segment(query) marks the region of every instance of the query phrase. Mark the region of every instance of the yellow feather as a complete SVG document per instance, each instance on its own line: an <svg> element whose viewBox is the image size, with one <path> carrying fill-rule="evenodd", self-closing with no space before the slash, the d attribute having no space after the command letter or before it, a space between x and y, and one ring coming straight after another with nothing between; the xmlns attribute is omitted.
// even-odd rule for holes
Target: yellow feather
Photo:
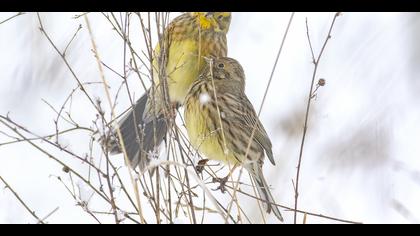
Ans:
<svg viewBox="0 0 420 236"><path fill-rule="evenodd" d="M238 163L232 152L228 150L225 152L223 148L218 141L221 137L220 136L220 129L216 130L209 130L208 124L210 115L207 109L203 109L200 100L196 97L190 97L187 102L187 106L185 112L185 122L189 138L191 143L194 148L198 150L208 158L212 160L220 161L232 165Z"/></svg>
<svg viewBox="0 0 420 236"><path fill-rule="evenodd" d="M173 40L169 49L169 54L168 58L172 58L167 62L166 71L168 78L169 95L172 102L183 102L188 92L188 90L191 85L197 78L204 62L203 57L208 57L210 49L208 41L199 45L198 40L188 39L184 40ZM157 70L158 65L156 60L154 59L155 75L157 75ZM155 84L159 84L159 77L154 75ZM155 55L159 55L160 48L156 46ZM201 50L198 50L200 46Z"/></svg>

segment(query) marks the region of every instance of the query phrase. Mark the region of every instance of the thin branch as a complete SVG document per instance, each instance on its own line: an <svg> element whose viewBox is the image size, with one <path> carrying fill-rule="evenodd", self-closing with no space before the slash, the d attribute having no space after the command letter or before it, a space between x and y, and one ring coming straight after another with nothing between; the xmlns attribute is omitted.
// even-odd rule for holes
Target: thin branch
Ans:
<svg viewBox="0 0 420 236"><path fill-rule="evenodd" d="M20 12L16 14L0 22L0 25L18 16L25 14L24 12Z"/></svg>
<svg viewBox="0 0 420 236"><path fill-rule="evenodd" d="M87 92L83 85L83 84L74 71L65 57L66 56L62 53L60 51L54 43L50 37L45 30L39 13L37 13L37 15L39 23L39 28L42 33L47 39L56 51L60 56L73 76L80 88L86 96L90 102L93 107L99 112L98 108L97 108L95 103L88 93Z"/></svg>
<svg viewBox="0 0 420 236"><path fill-rule="evenodd" d="M29 140L27 140L28 143L32 145L32 146L40 151L46 155L47 157L52 159L58 163L69 172L73 173L95 191L100 196L106 201L109 202L109 199L104 195L89 182L91 181L86 180L83 176L68 166L68 165L61 161L56 157L44 149L40 147L33 142ZM4 119L7 120L5 121L2 119L0 119L0 123L1 123L14 132L22 138L27 139L27 137L26 137L22 134L15 128L6 123L6 121L15 125L17 124L15 123L9 119ZM92 163L86 162L89 164L93 167L99 172L103 173L103 172L95 167ZM0 118L4 118L1 116L0 114ZM65 148L64 151L68 151ZM45 140L43 141L47 141L49 140Z"/></svg>
<svg viewBox="0 0 420 236"><path fill-rule="evenodd" d="M109 93L108 86L105 79L103 70L102 65L100 62L99 56L96 45L91 28L87 15L84 15L85 22L86 22L93 49L98 66L101 78L105 88L108 100L109 100L110 106L112 109L112 104ZM111 206L114 213L115 220L116 224L119 224L118 214L117 213L114 195L112 185L110 179L109 164L109 160L108 156L107 156L106 161L107 159L106 170L106 178L109 192L110 196ZM108 150L107 150L106 149L105 155L109 155L108 154ZM108 145L105 145L107 149ZM98 107L100 106L98 103ZM102 114L104 113L99 113Z"/></svg>
<svg viewBox="0 0 420 236"><path fill-rule="evenodd" d="M56 207L56 208L45 216L42 220L43 221L44 221L52 215L57 211L59 210L59 207Z"/></svg>
<svg viewBox="0 0 420 236"><path fill-rule="evenodd" d="M2 115L0 115L0 122L2 123L10 129L21 137L21 139L25 140L31 144L33 144L33 142L31 142L31 139L23 135L17 130L16 127L27 133L35 136L39 139L47 143L72 156L87 164L93 168L97 171L102 174L104 174L100 169L93 164L82 157L64 148L59 144L52 142L49 140L38 135L18 124L9 118ZM17 127L10 126L8 123L12 124ZM35 145L37 148L39 147Z"/></svg>
<svg viewBox="0 0 420 236"><path fill-rule="evenodd" d="M354 224L363 224L362 222L354 221L338 218L325 215L317 213L310 212L301 210L296 210L292 207L287 207L287 206L275 203L270 203L272 204L285 209L289 211L295 211L299 213L305 214L317 217L322 218L328 219L340 222ZM258 198L251 194L245 192L241 190L238 190L238 193L240 193L244 195L258 200L264 202L269 202L264 199ZM233 189L233 187L226 185L227 188Z"/></svg>
<svg viewBox="0 0 420 236"><path fill-rule="evenodd" d="M63 54L64 57L66 54L66 52L68 48L76 36L78 32L82 29L82 25L80 24L76 31L69 42L68 43L64 50L62 54Z"/></svg>
<svg viewBox="0 0 420 236"><path fill-rule="evenodd" d="M56 133L48 135L38 137L22 139L16 138L18 137L14 137L8 136L16 140L12 141L10 141L2 143L0 143L0 146L2 146L16 143L28 141L26 140L47 140L57 135L56 134ZM58 132L58 136L59 135L67 133L78 130L85 130L91 132L92 132L92 130L88 128L82 127L76 127L68 129ZM2 131L1 133L3 133Z"/></svg>
<svg viewBox="0 0 420 236"><path fill-rule="evenodd" d="M0 180L6 185L6 189L7 187L14 195L17 199L25 208L33 217L37 219L39 223L44 224L43 220L38 217L35 213L35 211L32 211L28 206L19 196L7 182L0 176Z"/></svg>
<svg viewBox="0 0 420 236"><path fill-rule="evenodd" d="M104 84L104 87L109 105L111 109L111 117L114 118L115 116L115 112L114 112L110 94L104 74L101 63L96 46L91 28L89 22L87 15L84 15L85 19L91 39L91 41L93 48L96 60L97 60L98 66L103 84ZM137 204L137 208L140 219L142 223L146 223L143 215L140 197L137 185L134 180L134 178L131 170L127 171L129 172L130 177L135 193ZM130 165L130 164L123 140L121 131L120 131L119 127L116 128L117 132L119 140L119 141L121 145L125 160L128 165Z"/></svg>
<svg viewBox="0 0 420 236"><path fill-rule="evenodd" d="M316 60L315 58L313 49L309 34L309 30L307 18L305 20L306 28L306 32L309 45L312 57L312 60L313 64L316 64Z"/></svg>
<svg viewBox="0 0 420 236"><path fill-rule="evenodd" d="M270 87L277 64L280 56L287 36L295 13L293 11L289 19L288 24L283 35L283 37L276 58L275 62L272 69L268 83L265 90L264 94L258 113L257 117L259 118L268 93L268 91ZM254 137L257 127L258 122L255 122L255 124L253 127L246 150L245 154L245 158L247 157ZM238 186L237 184L235 190ZM239 183L239 178L238 181Z"/></svg>
<svg viewBox="0 0 420 236"><path fill-rule="evenodd" d="M317 59L313 58L314 68L314 70L312 76L311 84L310 88L307 102L305 118L301 143L299 152L299 156L296 174L295 196L295 200L294 209L295 209L294 216L294 224L296 224L297 211L298 203L298 198L299 194L298 190L299 186L299 181L301 162L302 160L303 150L308 126L307 125L309 114L312 97L315 78L320 60L328 41L331 37L331 32L332 30L337 17L339 16L339 13L336 13L333 19L329 29L328 34L325 40ZM309 35L309 33L307 33L308 41L311 49L312 55L313 56L313 53L312 47ZM309 32L308 28L308 24L306 22L307 32Z"/></svg>

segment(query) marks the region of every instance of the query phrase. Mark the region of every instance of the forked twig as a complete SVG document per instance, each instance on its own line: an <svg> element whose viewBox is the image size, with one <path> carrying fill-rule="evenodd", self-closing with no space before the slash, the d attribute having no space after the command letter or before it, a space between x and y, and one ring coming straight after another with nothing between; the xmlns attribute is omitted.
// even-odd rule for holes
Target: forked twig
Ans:
<svg viewBox="0 0 420 236"><path fill-rule="evenodd" d="M331 37L331 32L337 17L339 16L339 13L336 13L333 19L329 29L328 34L326 38L319 54L318 55L317 59L315 59L310 39L308 25L306 20L307 36L308 40L311 51L313 63L314 65L314 70L312 76L311 84L310 88L307 102L303 132L299 153L299 157L298 162L296 174L296 183L294 189L295 189L294 220L294 224L296 224L297 211L299 191L299 182L300 170L304 145L307 131L307 125L309 114L310 107L313 93L313 89L316 75L318 67L320 60L328 41Z"/></svg>

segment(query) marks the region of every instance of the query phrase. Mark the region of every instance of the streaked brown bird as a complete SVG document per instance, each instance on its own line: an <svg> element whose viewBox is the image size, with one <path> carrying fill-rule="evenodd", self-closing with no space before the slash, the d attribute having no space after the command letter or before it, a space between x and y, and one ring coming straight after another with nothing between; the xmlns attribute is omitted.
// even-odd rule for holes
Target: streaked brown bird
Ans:
<svg viewBox="0 0 420 236"><path fill-rule="evenodd" d="M241 165L248 171L256 184L260 197L264 200L263 204L268 214L272 211L279 220L284 221L277 206L270 204L275 202L268 185L263 175L262 166L266 154L270 162L275 166L272 150L272 144L251 103L245 93L245 75L242 66L235 59L224 57L217 59L211 59L197 80L191 87L185 101L184 117L189 138L192 145L209 159L221 161L235 167Z"/></svg>
<svg viewBox="0 0 420 236"><path fill-rule="evenodd" d="M211 56L222 57L227 55L227 42L226 35L230 27L231 16L230 12L189 12L176 17L165 30L162 39L155 48L153 62L153 72L154 86L145 93L136 103L133 109L118 122L126 152L133 168L139 166L141 172L146 168L157 147L163 142L168 130L168 118L176 112L168 112L168 107L176 107L182 104L190 86L197 78L205 63L203 58ZM122 152L115 130L110 148L111 154ZM167 82L166 94L164 90L164 80Z"/></svg>

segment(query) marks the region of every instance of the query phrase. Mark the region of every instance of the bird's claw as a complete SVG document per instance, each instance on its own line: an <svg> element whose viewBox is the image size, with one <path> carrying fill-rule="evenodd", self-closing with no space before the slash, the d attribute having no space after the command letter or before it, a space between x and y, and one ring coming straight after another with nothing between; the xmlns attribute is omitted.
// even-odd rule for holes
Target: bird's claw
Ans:
<svg viewBox="0 0 420 236"><path fill-rule="evenodd" d="M228 180L229 175L223 178L219 178L217 177L213 178L213 183L216 183L217 182L221 184L215 189L213 190L215 191L219 190L223 193L225 193L226 189L226 187L225 187Z"/></svg>

